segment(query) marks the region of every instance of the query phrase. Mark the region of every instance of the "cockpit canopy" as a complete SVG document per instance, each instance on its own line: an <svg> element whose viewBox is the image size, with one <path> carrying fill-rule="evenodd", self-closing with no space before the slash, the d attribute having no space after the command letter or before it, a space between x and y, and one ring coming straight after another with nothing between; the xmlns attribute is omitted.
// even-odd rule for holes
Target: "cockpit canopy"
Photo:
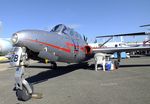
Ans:
<svg viewBox="0 0 150 104"><path fill-rule="evenodd" d="M60 33L71 36L72 37L78 39L82 39L81 35L73 30L73 29L70 28L65 26L66 25L60 24L56 25L51 31L52 32Z"/></svg>
<svg viewBox="0 0 150 104"><path fill-rule="evenodd" d="M52 32L62 32L68 28L66 26L62 24L59 24L55 26L51 31Z"/></svg>

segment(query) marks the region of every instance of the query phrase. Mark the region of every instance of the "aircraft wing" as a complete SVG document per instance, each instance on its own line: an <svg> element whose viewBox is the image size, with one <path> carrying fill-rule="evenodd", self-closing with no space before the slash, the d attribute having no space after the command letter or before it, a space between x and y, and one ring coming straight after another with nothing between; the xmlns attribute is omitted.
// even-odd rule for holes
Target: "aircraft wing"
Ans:
<svg viewBox="0 0 150 104"><path fill-rule="evenodd" d="M150 34L150 33L142 32L137 32L139 33L134 33L122 34L112 35L108 35L98 36L95 38L102 38L109 37L113 37L126 36L137 36L146 35Z"/></svg>
<svg viewBox="0 0 150 104"><path fill-rule="evenodd" d="M150 46L140 46L138 47L114 47L108 48L110 47L104 48L94 48L92 49L93 53L105 53L112 54L116 52L127 52L141 50L150 50Z"/></svg>

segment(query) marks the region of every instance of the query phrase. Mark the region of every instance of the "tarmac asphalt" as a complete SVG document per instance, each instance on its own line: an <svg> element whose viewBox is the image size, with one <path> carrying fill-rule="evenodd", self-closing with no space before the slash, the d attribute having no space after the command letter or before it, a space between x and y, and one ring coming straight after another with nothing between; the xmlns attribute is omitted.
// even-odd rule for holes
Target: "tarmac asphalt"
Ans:
<svg viewBox="0 0 150 104"><path fill-rule="evenodd" d="M8 64L0 64L0 69L4 69L8 67L10 68L8 70L0 71L0 104L150 104L150 57L137 57L139 58L134 58L122 60L120 68L118 70L102 72L102 71L95 72L92 65L89 67L80 65L76 65L70 64L70 65L62 63L58 63L59 68L54 70L50 69L49 64L34 63L28 68L26 68L26 76L31 75L26 79L34 84L34 91L43 94L43 99L32 99L28 101L24 102L18 101L13 90L14 84L14 78L15 68L11 68Z"/></svg>

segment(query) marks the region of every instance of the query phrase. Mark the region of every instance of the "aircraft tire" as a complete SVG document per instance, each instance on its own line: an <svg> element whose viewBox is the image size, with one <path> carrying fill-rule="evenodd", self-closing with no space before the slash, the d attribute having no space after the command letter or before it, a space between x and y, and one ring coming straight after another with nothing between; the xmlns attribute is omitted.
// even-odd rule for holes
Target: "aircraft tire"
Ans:
<svg viewBox="0 0 150 104"><path fill-rule="evenodd" d="M114 65L115 69L118 69L119 67L119 62L118 61L114 61Z"/></svg>
<svg viewBox="0 0 150 104"><path fill-rule="evenodd" d="M18 89L16 91L16 95L18 99L18 100L22 101L26 101L30 99L31 99L32 95L33 94L29 94L27 90L24 86L22 86L22 90ZM30 83L30 86L33 92L33 87Z"/></svg>
<svg viewBox="0 0 150 104"><path fill-rule="evenodd" d="M57 65L56 62L51 62L51 68L53 69L57 69Z"/></svg>

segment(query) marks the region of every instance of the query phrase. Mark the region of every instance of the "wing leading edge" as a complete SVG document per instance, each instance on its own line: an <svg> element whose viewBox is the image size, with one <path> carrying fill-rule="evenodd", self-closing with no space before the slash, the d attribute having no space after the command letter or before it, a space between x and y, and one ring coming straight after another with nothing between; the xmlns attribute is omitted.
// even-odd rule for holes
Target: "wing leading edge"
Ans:
<svg viewBox="0 0 150 104"><path fill-rule="evenodd" d="M92 51L94 53L105 53L112 54L116 52L127 52L131 51L144 50L150 50L150 46L142 46L138 47L119 47L107 48L109 47L105 48L93 48Z"/></svg>

